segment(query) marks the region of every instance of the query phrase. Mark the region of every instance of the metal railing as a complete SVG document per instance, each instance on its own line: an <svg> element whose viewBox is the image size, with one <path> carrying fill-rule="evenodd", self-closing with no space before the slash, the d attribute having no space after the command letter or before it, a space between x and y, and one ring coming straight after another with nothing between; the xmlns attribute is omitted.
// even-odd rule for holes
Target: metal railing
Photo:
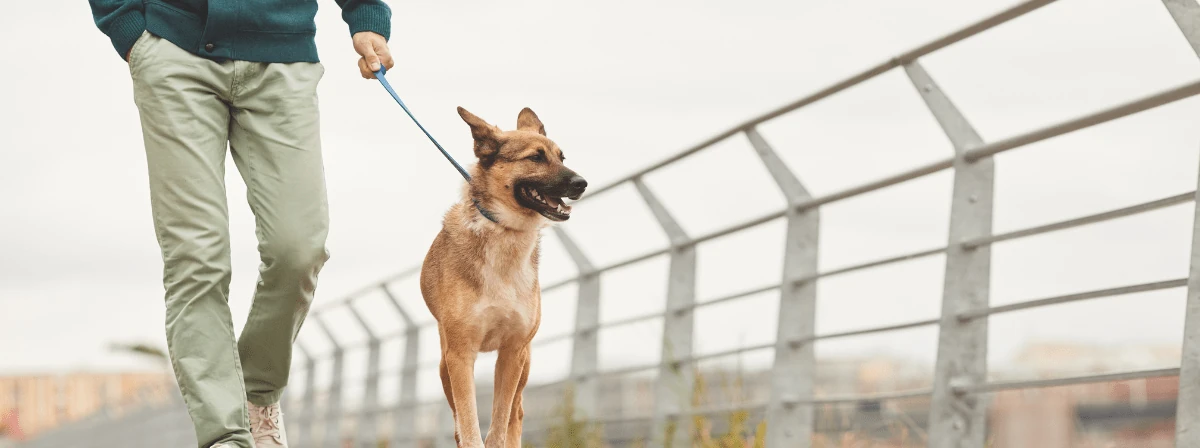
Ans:
<svg viewBox="0 0 1200 448"><path fill-rule="evenodd" d="M537 340L537 346L570 340L573 346L569 377L557 382L530 386L527 392L572 385L579 411L599 422L650 420L651 440L663 441L668 423L696 413L720 413L736 409L764 411L768 424L767 446L807 447L813 434L814 405L919 397L930 397L929 447L985 446L984 402L975 396L1005 390L1179 375L1181 368L1029 381L989 382L986 377L987 318L992 315L1051 305L1187 286L1189 299L1200 291L1200 245L1194 249L1191 277L1030 300L1002 306L989 306L990 248L992 244L1111 220L1194 201L1195 191L1059 222L1000 234L992 234L993 155L1174 102L1200 93L1200 80L998 141L984 142L920 63L922 57L1054 2L1040 0L1024 2L951 34L890 59L824 89L738 125L677 154L589 192L588 199L631 183L669 239L669 246L597 267L562 228L554 231L578 269L578 276L543 287L547 291L578 284L575 330L569 334ZM761 124L831 96L894 69L903 69L955 150L944 159L888 177L823 196L812 196L756 128ZM948 245L825 271L817 270L820 207L950 169L955 171ZM788 201L784 209L700 235L688 235L643 179L647 175L738 135L746 138ZM939 255L946 257L942 312L939 318L846 332L816 334L814 322L817 280L829 277ZM814 395L815 341L938 325L940 330L933 388L858 396L822 397ZM695 301L697 245L782 219L787 227L784 269L780 283L738 292L699 303ZM701 361L767 349L775 350L771 399L767 402L692 409L686 400L665 399L677 385L692 385L692 366ZM691 352L695 310L772 291L780 293L777 340L703 355ZM670 258L666 310L599 324L600 277L607 272L662 256ZM604 371L598 369L598 330L662 319L665 358L655 362ZM657 370L654 414L641 417L600 417L597 412L597 385L600 378ZM1179 446L1200 446L1200 432L1187 430L1200 423L1200 391L1192 386L1200 373L1200 344L1191 340L1200 335L1200 306L1189 306L1178 423ZM1192 47L1200 54L1200 9L1194 1L1162 1ZM397 412L399 435L415 427L415 412ZM335 370L328 397L333 401L342 385ZM404 364L410 373L419 354L407 349ZM674 431L674 446L685 446L687 431ZM367 390L373 390L379 375L369 375ZM382 411L367 404L360 416ZM400 396L408 396L415 386L407 383ZM411 329L403 336L413 341L419 333ZM413 409L412 399L402 403L399 409ZM357 296L352 296L337 306L349 306ZM329 422L338 422L337 414L325 414ZM386 291L389 281L373 286ZM344 350L336 346L335 360ZM326 436L326 447L335 440Z"/></svg>
<svg viewBox="0 0 1200 448"><path fill-rule="evenodd" d="M669 245L598 267L563 228L553 230L578 269L578 276L543 287L546 292L576 284L578 292L573 333L536 340L538 346L567 341L572 345L569 376L561 381L530 385L526 393L572 387L578 412L598 422L648 421L654 442L673 437L673 447L686 446L687 431L666 431L672 422L687 425L686 416L727 412L736 409L759 412L768 423L767 447L808 447L814 434L815 405L915 398L929 399L928 442L929 447L983 447L985 443L985 395L999 391L1180 375L1177 421L1177 446L1200 446L1200 257L1200 219L1196 220L1189 277L1029 300L1002 306L989 305L991 248L993 244L1092 224L1195 201L1195 191L1059 222L998 234L992 233L994 155L1200 94L1200 80L1004 139L985 143L920 63L922 57L1048 5L1054 0L1027 1L883 62L824 89L735 126L673 156L591 191L584 201L631 183L669 239ZM348 438L364 448L387 438L393 446L416 446L423 440L454 447L444 399L422 402L417 399L417 371L438 366L420 362L421 331L432 323L419 324L414 314L426 311L406 309L388 286L417 274L414 268L310 313L308 331L319 331L333 346L332 355L320 359L301 344L297 350L307 357L300 371L305 379L299 399L288 394L290 437L295 448L340 446ZM990 382L987 377L988 317L1001 313L1142 292L1186 287L1188 302L1181 368L1014 382ZM827 195L813 196L787 167L757 128L765 123L895 69L902 69L951 143L955 152L933 163ZM819 216L823 206L947 170L954 172L948 244L823 272L817 269ZM647 175L722 142L739 136L746 138L788 202L783 209L700 235L689 235L643 179ZM818 280L830 277L935 256L946 257L941 317L859 330L818 334L815 319ZM817 366L813 346L817 341L935 326L939 329L932 388L854 396L819 396L813 391ZM779 220L786 222L784 265L778 284L749 289L702 302L696 302L696 248L700 244ZM693 366L704 360L773 349L769 400L756 403L696 408L686 400L667 399L680 384L688 391L695 380ZM775 291L779 294L777 337L774 341L706 354L693 353L694 316L697 309ZM600 280L607 272L662 256L669 258L666 310L600 324ZM599 369L598 332L602 329L662 319L663 358L655 362L607 370ZM600 379L656 370L653 413L642 416L601 416L598 405ZM349 311L366 335L367 375L362 380L362 404L356 410L341 407L349 381L344 377L347 347L338 340L324 316L335 307ZM381 291L405 325L403 331L377 335L354 303L362 297ZM1187 42L1200 56L1200 8L1194 0L1162 0ZM382 347L387 340L404 340L402 368L381 369ZM380 405L380 380L389 377L399 379L399 402L393 406ZM332 375L326 390L316 390L317 361L332 363ZM420 420L425 409L441 409L440 426ZM527 421L528 435L544 430L545 426L534 420Z"/></svg>

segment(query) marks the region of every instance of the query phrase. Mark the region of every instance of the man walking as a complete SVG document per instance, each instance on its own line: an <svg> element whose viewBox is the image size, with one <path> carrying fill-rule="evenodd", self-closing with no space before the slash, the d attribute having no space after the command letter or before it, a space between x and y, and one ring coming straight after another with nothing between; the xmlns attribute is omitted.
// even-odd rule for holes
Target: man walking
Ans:
<svg viewBox="0 0 1200 448"><path fill-rule="evenodd" d="M312 302L318 273L329 256L325 246L328 223L316 90L323 73L314 42L317 0L90 0L95 23L129 66L148 162L153 220L164 263L167 341L172 365L202 448L262 448L287 446L279 400L288 381L292 344ZM228 301L231 270L228 219L224 180L227 147L246 185L249 204L255 216L261 263L252 308L240 337L234 336ZM380 65L393 67L387 46L392 12L382 0L336 0L352 37L363 78L371 78Z"/></svg>

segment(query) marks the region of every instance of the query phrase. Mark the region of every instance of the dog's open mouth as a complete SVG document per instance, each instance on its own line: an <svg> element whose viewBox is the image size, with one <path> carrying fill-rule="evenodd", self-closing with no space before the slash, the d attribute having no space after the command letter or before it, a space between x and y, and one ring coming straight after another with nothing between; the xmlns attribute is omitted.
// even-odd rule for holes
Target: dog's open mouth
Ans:
<svg viewBox="0 0 1200 448"><path fill-rule="evenodd" d="M531 185L520 185L516 190L515 195L518 202L521 206L534 210L543 216L553 221L564 221L570 218L571 211L571 207L563 202L562 197L557 197L542 191Z"/></svg>

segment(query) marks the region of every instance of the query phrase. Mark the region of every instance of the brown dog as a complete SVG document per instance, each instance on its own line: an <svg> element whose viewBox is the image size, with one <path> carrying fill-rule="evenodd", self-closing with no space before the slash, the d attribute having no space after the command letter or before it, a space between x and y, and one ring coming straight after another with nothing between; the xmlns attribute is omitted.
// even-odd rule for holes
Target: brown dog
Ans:
<svg viewBox="0 0 1200 448"><path fill-rule="evenodd" d="M455 421L455 436L460 447L475 448L484 446L479 430L474 379L474 363L478 353L499 350L495 373L492 417L486 441L486 448L520 448L523 414L521 395L528 378L530 366L530 343L540 324L540 288L538 278L539 231L553 221L564 221L570 217L570 208L561 198L579 199L588 183L573 171L565 167L563 153L546 135L544 127L535 113L526 107L519 113L516 131L503 131L460 107L458 111L471 130L478 164L472 169L472 179L464 190L463 198L445 214L442 231L437 235L425 259L421 274L421 291L428 307L438 323L442 356L440 364L441 381Z"/></svg>

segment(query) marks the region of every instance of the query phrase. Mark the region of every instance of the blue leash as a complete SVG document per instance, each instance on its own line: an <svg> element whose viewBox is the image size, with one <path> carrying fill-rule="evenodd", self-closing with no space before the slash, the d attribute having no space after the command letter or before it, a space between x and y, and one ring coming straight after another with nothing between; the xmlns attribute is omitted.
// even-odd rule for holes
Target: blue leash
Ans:
<svg viewBox="0 0 1200 448"><path fill-rule="evenodd" d="M420 123L411 112L400 98L386 79L385 75L386 69L381 65L381 69L374 73L376 77L392 97L412 120L445 157L458 171L469 184L471 177L467 170L458 163L436 140ZM478 199L472 199L474 205L481 215L494 223L499 223L498 219L493 213L482 206Z"/></svg>
<svg viewBox="0 0 1200 448"><path fill-rule="evenodd" d="M462 167L435 139L421 124L410 111L386 79L385 75L386 69L381 65L380 70L374 73L377 79L404 111L453 166L457 169L464 179L470 183L471 177L467 170ZM485 213L485 216L492 218Z"/></svg>

